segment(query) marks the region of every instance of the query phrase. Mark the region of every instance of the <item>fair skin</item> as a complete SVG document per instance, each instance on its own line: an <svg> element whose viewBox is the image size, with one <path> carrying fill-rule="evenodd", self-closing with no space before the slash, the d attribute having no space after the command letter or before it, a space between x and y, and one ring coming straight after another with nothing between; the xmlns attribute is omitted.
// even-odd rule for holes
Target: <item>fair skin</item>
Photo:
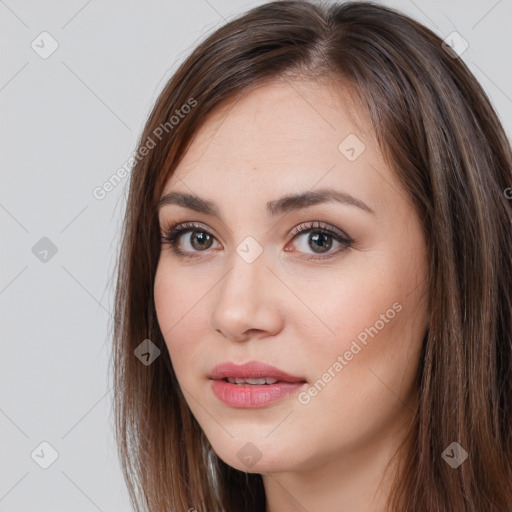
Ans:
<svg viewBox="0 0 512 512"><path fill-rule="evenodd" d="M179 236L180 249L197 257L184 259L163 242L155 280L154 296L158 319L179 384L190 408L220 459L240 471L263 474L268 512L382 512L392 481L383 471L403 439L417 399L414 384L426 322L426 250L420 224L407 195L385 163L374 137L370 122L361 109L348 111L349 93L326 83L278 80L252 90L209 116L160 195L174 192L192 194L216 203L222 218L174 204L163 205L158 212L161 229L175 222L194 222L202 225ZM213 366L224 361L242 362L262 361L307 380L300 402L298 393L264 407L247 409L228 406L213 395L208 375ZM329 188L352 195L373 210L331 201L271 216L265 204L286 195ZM355 242L348 248L329 235L317 245L311 238L318 230L290 236L292 228L316 221L348 235ZM337 147L351 133L367 146L352 162ZM254 237L263 252L250 264L235 251L247 237ZM249 441L256 446L261 456L249 469L237 454ZM354 356L346 355L355 339L372 327L374 333ZM343 370L332 370L339 355L343 357ZM323 378L325 386L315 395L314 384ZM322 377L331 367L331 378ZM205 245L205 231L212 238Z"/></svg>

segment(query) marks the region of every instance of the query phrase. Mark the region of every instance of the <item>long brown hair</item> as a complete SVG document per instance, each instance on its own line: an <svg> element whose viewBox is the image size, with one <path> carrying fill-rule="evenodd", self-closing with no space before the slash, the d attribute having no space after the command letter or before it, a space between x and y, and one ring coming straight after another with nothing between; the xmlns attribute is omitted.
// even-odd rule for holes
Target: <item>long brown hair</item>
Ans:
<svg viewBox="0 0 512 512"><path fill-rule="evenodd" d="M512 186L512 158L510 144L490 101L462 60L444 48L441 39L426 27L390 8L364 1L324 5L302 1L278 1L261 5L222 26L197 46L164 87L146 123L137 148L151 148L133 165L118 264L112 351L115 429L123 472L135 511L261 512L266 509L262 476L233 469L217 456L188 407L177 382L155 312L153 285L160 252L160 235L156 205L165 184L209 113L217 106L277 77L334 77L357 94L361 107L368 112L380 147L388 163L410 195L424 230L428 253L428 321L417 379L419 401L409 435L410 449L397 473L389 500L390 511L403 512L511 512L512 503L512 208L504 190ZM468 459L455 470L442 459L442 452L455 441L468 453ZM152 364L144 365L133 352L147 338L162 352Z"/></svg>

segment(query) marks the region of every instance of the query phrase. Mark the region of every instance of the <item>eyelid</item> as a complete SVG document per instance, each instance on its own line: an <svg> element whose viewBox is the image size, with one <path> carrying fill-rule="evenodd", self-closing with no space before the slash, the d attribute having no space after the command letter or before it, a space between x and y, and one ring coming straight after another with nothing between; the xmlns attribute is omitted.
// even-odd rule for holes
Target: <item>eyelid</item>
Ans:
<svg viewBox="0 0 512 512"><path fill-rule="evenodd" d="M293 238L299 234L303 232L311 231L315 229L322 230L335 234L344 239L348 242L353 243L354 241L347 233L340 229L328 223L320 221L311 221L302 223L295 227L289 232L287 236Z"/></svg>
<svg viewBox="0 0 512 512"><path fill-rule="evenodd" d="M175 222L171 221L162 225L161 226L162 235L165 236L169 235L172 232L181 231L177 235L182 235L186 231L188 232L193 230L197 230L201 229L215 237L216 239L220 238L214 230L205 224L199 221L191 221Z"/></svg>
<svg viewBox="0 0 512 512"><path fill-rule="evenodd" d="M347 233L340 229L333 226L328 223L320 221L308 221L310 222L305 222L298 225L288 232L287 237L292 239L297 235L308 230L319 229L330 231L345 239L349 242L354 242L355 240L350 237ZM172 231L178 230L183 231L190 229L203 229L218 239L219 238L215 231L205 224L199 221L194 221L172 222L172 221L161 226L163 236L167 235Z"/></svg>

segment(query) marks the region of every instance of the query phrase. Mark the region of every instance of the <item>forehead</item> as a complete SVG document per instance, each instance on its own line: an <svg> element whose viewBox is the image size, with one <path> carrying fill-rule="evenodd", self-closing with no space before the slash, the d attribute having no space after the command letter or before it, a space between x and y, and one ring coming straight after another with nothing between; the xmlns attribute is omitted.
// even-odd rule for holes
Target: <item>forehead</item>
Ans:
<svg viewBox="0 0 512 512"><path fill-rule="evenodd" d="M165 184L161 197L172 191L193 194L220 204L224 203L230 213L258 210L276 198L295 193L328 188L339 190L357 197L377 211L387 203L397 201L396 193L400 186L383 161L368 115L355 101L349 90L331 83L286 81L280 80L253 89L222 105L211 113L196 134L188 150ZM356 159L349 159L344 151L355 142L359 155Z"/></svg>
<svg viewBox="0 0 512 512"><path fill-rule="evenodd" d="M208 170L234 168L239 176L257 170L260 177L264 174L270 175L292 169L296 175L302 169L329 169L340 156L339 144L350 134L356 134L364 141L367 149L373 142L373 134L364 112L357 108L346 90L329 83L289 81L278 80L253 89L222 105L210 114L195 136L191 145L168 182L169 186L181 177L208 179Z"/></svg>

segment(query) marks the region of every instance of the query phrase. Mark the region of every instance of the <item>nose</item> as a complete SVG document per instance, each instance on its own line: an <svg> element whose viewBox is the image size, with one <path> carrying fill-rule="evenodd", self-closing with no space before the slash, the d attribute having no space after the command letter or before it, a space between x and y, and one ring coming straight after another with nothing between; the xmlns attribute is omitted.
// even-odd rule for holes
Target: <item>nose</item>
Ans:
<svg viewBox="0 0 512 512"><path fill-rule="evenodd" d="M231 268L224 276L216 288L216 293L212 297L213 305L210 317L210 325L213 330L228 339L235 341L246 341L253 338L262 338L277 334L283 327L282 303L279 303L280 294L275 292L279 287L279 281L268 267L264 252L254 261L249 263L236 253L232 257Z"/></svg>

